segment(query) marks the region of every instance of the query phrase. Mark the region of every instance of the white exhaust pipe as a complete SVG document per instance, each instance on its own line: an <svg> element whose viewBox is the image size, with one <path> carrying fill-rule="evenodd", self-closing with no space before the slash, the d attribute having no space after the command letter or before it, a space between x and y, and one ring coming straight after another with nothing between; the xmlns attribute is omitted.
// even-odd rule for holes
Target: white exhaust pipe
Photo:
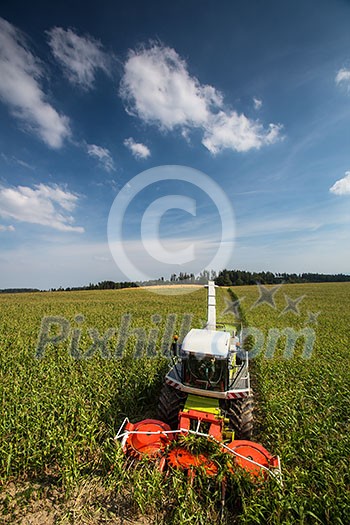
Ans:
<svg viewBox="0 0 350 525"><path fill-rule="evenodd" d="M214 281L208 281L208 285L206 285L208 288L208 307L207 322L205 326L205 329L210 330L216 330L216 306L215 285Z"/></svg>

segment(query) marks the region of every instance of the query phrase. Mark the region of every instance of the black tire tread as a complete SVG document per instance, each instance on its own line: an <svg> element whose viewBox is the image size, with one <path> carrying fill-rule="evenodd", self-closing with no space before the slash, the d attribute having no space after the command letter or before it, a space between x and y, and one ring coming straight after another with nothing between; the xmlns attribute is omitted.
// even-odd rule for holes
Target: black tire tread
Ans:
<svg viewBox="0 0 350 525"><path fill-rule="evenodd" d="M187 395L184 393L172 387L165 383L162 388L159 398L158 405L158 415L159 419L163 421L169 425L172 429L176 429L178 426L178 417L179 411L183 409Z"/></svg>
<svg viewBox="0 0 350 525"><path fill-rule="evenodd" d="M235 432L235 439L246 440L251 440L253 432L254 422L253 412L254 408L254 400L252 395L251 395L241 399L226 400L223 407L225 413L230 422L230 426Z"/></svg>

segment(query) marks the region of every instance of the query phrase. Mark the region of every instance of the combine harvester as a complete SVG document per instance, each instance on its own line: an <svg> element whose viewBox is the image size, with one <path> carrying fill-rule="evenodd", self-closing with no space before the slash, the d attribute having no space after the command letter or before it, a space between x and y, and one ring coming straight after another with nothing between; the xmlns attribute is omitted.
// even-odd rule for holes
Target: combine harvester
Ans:
<svg viewBox="0 0 350 525"><path fill-rule="evenodd" d="M263 446L250 440L253 427L253 399L250 383L248 353L241 350L241 342L234 327L231 331L216 323L216 309L215 286L213 281L208 282L208 318L204 329L191 329L180 346L175 335L172 347L174 355L174 365L167 375L160 395L158 409L160 420L146 419L134 424L126 418L120 428L115 439L121 439L123 450L126 456L140 459L145 456L159 462L159 468L163 471L167 465L187 471L192 479L198 469L204 470L208 476L215 476L218 472L218 465L206 453L196 454L189 450L183 437L193 434L217 443L222 452L229 455L228 461L229 471L234 475L238 466L247 471L253 479L266 480L271 476L281 482L280 457L271 455Z"/></svg>

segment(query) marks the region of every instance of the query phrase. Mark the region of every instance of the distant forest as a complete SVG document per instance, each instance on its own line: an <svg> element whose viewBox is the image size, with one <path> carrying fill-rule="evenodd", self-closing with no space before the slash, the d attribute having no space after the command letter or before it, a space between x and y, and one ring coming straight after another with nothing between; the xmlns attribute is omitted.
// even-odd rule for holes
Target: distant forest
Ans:
<svg viewBox="0 0 350 525"><path fill-rule="evenodd" d="M170 279L159 278L155 280L143 282L126 282L102 281L96 284L91 283L86 286L77 287L57 288L51 288L50 291L70 291L93 290L118 289L142 286L162 285L179 283L184 284L206 284L209 279L214 281L219 286L235 286L263 284L279 284L310 283L343 282L350 281L350 275L344 274L294 273L252 272L241 270L228 270L226 269L219 272L205 270L198 275L190 274L186 273L172 274ZM40 292L42 290L30 288L10 288L0 290L0 293Z"/></svg>
<svg viewBox="0 0 350 525"><path fill-rule="evenodd" d="M256 285L257 283L266 284L277 284L284 283L288 284L301 283L313 283L336 282L343 282L350 281L350 275L342 274L330 274L308 273L297 274L264 272L252 272L237 270L228 270L224 270L219 272L218 276L215 279L215 283L220 286L229 286Z"/></svg>

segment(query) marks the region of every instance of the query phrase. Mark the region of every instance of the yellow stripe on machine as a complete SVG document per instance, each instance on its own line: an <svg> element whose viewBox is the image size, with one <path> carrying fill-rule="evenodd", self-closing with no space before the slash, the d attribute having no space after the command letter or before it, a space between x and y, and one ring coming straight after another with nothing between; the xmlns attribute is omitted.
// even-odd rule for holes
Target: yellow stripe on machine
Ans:
<svg viewBox="0 0 350 525"><path fill-rule="evenodd" d="M221 411L219 405L219 400L214 398L205 397L193 395L189 394L186 401L184 408L184 412L191 410L195 410L210 413L219 416L221 415Z"/></svg>

